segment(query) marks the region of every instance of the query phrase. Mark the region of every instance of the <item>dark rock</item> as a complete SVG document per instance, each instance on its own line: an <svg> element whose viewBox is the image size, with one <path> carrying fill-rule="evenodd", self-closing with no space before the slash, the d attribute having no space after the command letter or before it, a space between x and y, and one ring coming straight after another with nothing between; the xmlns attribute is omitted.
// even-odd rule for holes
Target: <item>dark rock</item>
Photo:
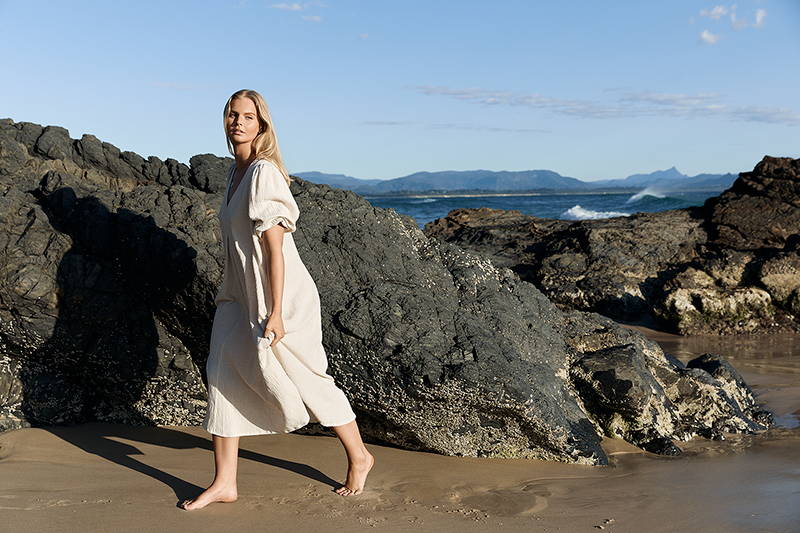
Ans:
<svg viewBox="0 0 800 533"><path fill-rule="evenodd" d="M780 158L765 156L751 172L742 172L730 188L719 196L707 200L704 206L712 239L717 246L743 250L758 250L764 248L782 248L791 235L800 233L800 159Z"/></svg>
<svg viewBox="0 0 800 533"><path fill-rule="evenodd" d="M596 311L621 320L635 320L648 313L660 287L657 273L668 272L675 261L689 262L697 255L693 245L706 239L702 223L687 210L677 210L660 213L639 213L626 217L581 221L556 221L510 212L484 209L458 209L450 212L446 218L428 223L425 227L426 234L483 254L497 264L510 267L525 280L534 284L547 296L561 307Z"/></svg>
<svg viewBox="0 0 800 533"><path fill-rule="evenodd" d="M0 137L0 173L8 175L13 174L19 171L28 158L27 151L24 146L11 139L4 137Z"/></svg>
<svg viewBox="0 0 800 533"><path fill-rule="evenodd" d="M641 448L652 453L668 456L677 456L682 454L683 452L672 440L666 437L659 437L649 441L645 442L640 445Z"/></svg>
<svg viewBox="0 0 800 533"><path fill-rule="evenodd" d="M84 165L102 168L107 168L107 162L101 141L93 135L88 134L84 134L80 140L75 143L76 152L83 160Z"/></svg>
<svg viewBox="0 0 800 533"><path fill-rule="evenodd" d="M737 385L714 379L705 369L684 369L643 336L594 313L562 312L532 284L521 281L513 272L454 245L427 238L409 217L374 207L356 194L296 179L291 186L302 212L294 240L320 291L329 370L351 400L366 440L454 455L528 457L588 464L607 464L598 432L609 426L617 408L627 429L617 434L664 454L674 452L667 442L710 427L755 432L759 425L739 421L745 408L712 409L704 419L697 394L676 395L688 372L702 373L705 402ZM217 215L229 160L206 155L192 157L193 168L151 157L146 160L88 136L67 143L60 131L0 120L0 160L12 163L0 171L0 360L0 429L97 420L139 424L198 424L204 416L205 391L203 377L213 315L213 298L221 279L222 259ZM301 432L326 432L314 423ZM56 132L39 144L43 130Z"/></svg>
<svg viewBox="0 0 800 533"><path fill-rule="evenodd" d="M49 159L69 159L73 156L72 142L68 131L64 128L56 126L48 126L43 129L42 133L37 139L33 147L33 153L44 156Z"/></svg>
<svg viewBox="0 0 800 533"><path fill-rule="evenodd" d="M190 175L189 182L194 187L208 193L217 193L222 194L227 184L227 175L231 161L227 159L220 158L211 154L203 154L201 155L196 155L190 158Z"/></svg>

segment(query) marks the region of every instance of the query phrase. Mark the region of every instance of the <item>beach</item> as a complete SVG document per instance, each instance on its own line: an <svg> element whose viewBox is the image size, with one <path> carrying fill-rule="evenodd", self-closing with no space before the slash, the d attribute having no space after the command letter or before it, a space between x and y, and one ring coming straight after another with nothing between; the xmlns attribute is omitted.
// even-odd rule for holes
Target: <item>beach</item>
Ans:
<svg viewBox="0 0 800 533"><path fill-rule="evenodd" d="M725 354L776 417L777 426L758 436L728 435L722 442L698 438L679 444L685 451L681 457L664 457L645 452L619 439L604 438L603 446L612 460L602 467L520 459L452 457L368 444L377 461L362 495L342 497L333 492L346 472L346 458L337 438L294 434L241 438L238 501L189 512L177 508L179 500L195 495L211 482L213 471L211 437L200 428L179 426L129 427L118 424L92 423L66 427L29 428L0 434L0 501L6 531L188 531L192 530L221 531L244 528L274 531L498 531L617 531L789 532L800 522L798 496L800 486L800 362L797 336L679 337L634 326L683 361L707 351Z"/></svg>

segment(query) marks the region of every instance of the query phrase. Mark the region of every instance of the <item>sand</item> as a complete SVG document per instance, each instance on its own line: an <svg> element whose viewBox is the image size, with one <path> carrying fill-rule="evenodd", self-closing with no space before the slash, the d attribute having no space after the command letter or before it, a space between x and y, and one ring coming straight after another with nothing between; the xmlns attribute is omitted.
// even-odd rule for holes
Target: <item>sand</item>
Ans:
<svg viewBox="0 0 800 533"><path fill-rule="evenodd" d="M727 435L725 442L697 438L679 445L687 452L681 457L658 457L614 438L602 443L612 459L607 468L530 460L450 457L367 444L377 461L362 495L342 497L332 491L345 476L346 462L342 447L334 437L291 434L241 438L238 501L189 512L177 508L179 500L196 495L213 479L211 437L200 428L168 426L138 429L115 424L94 423L68 427L29 428L0 434L0 531L228 531L251 528L257 531L433 531L442 532L527 531L706 532L797 531L800 517L800 337L676 337L637 327L683 361L707 351L726 354L767 406L776 413L780 426L757 436Z"/></svg>

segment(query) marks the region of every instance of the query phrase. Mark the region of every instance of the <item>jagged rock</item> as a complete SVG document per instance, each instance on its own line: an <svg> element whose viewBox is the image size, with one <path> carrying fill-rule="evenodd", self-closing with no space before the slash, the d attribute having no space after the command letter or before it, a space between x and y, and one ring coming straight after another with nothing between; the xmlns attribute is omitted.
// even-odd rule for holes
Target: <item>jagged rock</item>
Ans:
<svg viewBox="0 0 800 533"><path fill-rule="evenodd" d="M714 391L729 409L736 412L736 417L727 417L726 424L736 419L739 424L748 426L752 429L758 430L757 424L768 425L773 424L773 417L771 413L762 409L755 400L753 392L736 369L719 354L706 353L687 362L686 368L693 368L702 369L718 382L713 384ZM705 423L696 425L705 427L714 426L714 424ZM737 432L728 428L716 428L724 431ZM708 417L708 413L704 413L703 417Z"/></svg>
<svg viewBox="0 0 800 533"><path fill-rule="evenodd" d="M607 415L591 405L592 370L611 358L631 368L615 368L615 375L665 389L646 401L630 395L605 401L606 411L618 400L635 430L620 434L660 453L679 453L670 440L686 437L683 418L672 414L673 434L658 412L699 410L695 396L670 397L662 376L676 374L665 354L642 336L595 314L561 311L532 285L478 255L424 236L411 218L372 206L357 194L297 179L290 185L302 212L294 240L321 293L324 337L332 375L351 400L366 440L454 455L528 457L588 464L607 464L598 436ZM195 155L190 168L171 160L144 159L87 136L73 141L60 129L1 120L0 129L0 168L0 240L0 428L99 420L139 424L199 424L204 414L205 392L203 377L213 314L213 297L221 280L222 254L216 213L222 201L222 177L230 159ZM720 426L753 433L761 426L738 423L741 412L714 410L692 430L700 433ZM703 386L706 392L724 388L711 382ZM311 424L302 432L321 432L324 428Z"/></svg>
<svg viewBox="0 0 800 533"><path fill-rule="evenodd" d="M685 365L660 349L658 345L627 329L621 330L611 320L596 314L589 320L587 313L567 312L567 343L577 351L571 363L570 378L586 412L590 413L600 432L611 437L621 438L651 452L666 455L676 455L682 452L674 440L686 440L697 435L721 440L723 432L738 433L754 433L771 426L773 422L771 415L756 404L752 391L733 367L719 355L705 354L690 361Z"/></svg>
<svg viewBox="0 0 800 533"><path fill-rule="evenodd" d="M792 249L787 244L787 249L766 260L761 263L757 276L758 281L769 293L773 300L790 312L796 317L800 317L800 256L796 247ZM798 235L796 241L800 244L800 235Z"/></svg>
<svg viewBox="0 0 800 533"><path fill-rule="evenodd" d="M797 285L798 248L795 243L800 241L800 159L765 157L752 172L742 173L730 189L698 207L597 220L557 221L524 215L518 212L487 209L459 209L425 225L425 234L482 254L498 265L512 268L525 280L531 282L560 307L598 312L619 320L634 321L680 333L754 333L777 330L800 331L800 292Z"/></svg>
<svg viewBox="0 0 800 533"><path fill-rule="evenodd" d="M592 413L607 435L624 439L648 450L654 446L658 452L664 449L664 440L673 437L681 438L683 434L675 434L679 424L673 408L661 386L656 380L633 344L627 344L603 349L585 354L571 369L571 378L582 399L584 407Z"/></svg>
<svg viewBox="0 0 800 533"><path fill-rule="evenodd" d="M764 248L782 248L791 235L800 233L800 159L780 158L765 156L751 172L742 172L730 188L717 197L708 199L704 206L711 238L717 246L743 250L758 250Z"/></svg>

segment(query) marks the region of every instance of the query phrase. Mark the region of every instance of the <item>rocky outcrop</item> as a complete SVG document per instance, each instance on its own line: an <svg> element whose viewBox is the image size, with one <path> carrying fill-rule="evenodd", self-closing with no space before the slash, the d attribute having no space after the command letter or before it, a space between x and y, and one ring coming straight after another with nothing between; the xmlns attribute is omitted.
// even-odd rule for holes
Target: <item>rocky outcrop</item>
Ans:
<svg viewBox="0 0 800 533"><path fill-rule="evenodd" d="M640 322L683 334L700 333L718 334L783 330L800 331L800 174L800 159L766 157L751 172L742 173L730 189L699 207L597 220L569 221L543 219L511 211L484 209L457 209L425 226L425 234L484 255L498 265L509 267L538 288L561 308L594 311L618 320Z"/></svg>
<svg viewBox="0 0 800 533"><path fill-rule="evenodd" d="M732 186L718 197L710 198L704 205L704 214L708 222L710 237L717 248L756 251L764 249L781 250L792 236L800 234L800 159L765 157L756 165L753 171L741 173Z"/></svg>
<svg viewBox="0 0 800 533"><path fill-rule="evenodd" d="M533 285L479 255L424 235L411 218L373 206L354 193L296 179L291 187L302 212L294 240L320 291L323 313L323 331L332 375L350 398L366 440L453 455L527 457L590 464L608 463L600 444L601 434L616 435L657 453L679 453L676 441L717 431L757 432L770 426L770 417L753 403L750 391L728 366L685 369L646 338L594 313L563 312ZM213 298L221 278L222 260L217 214L228 159L203 154L192 158L190 167L124 152L88 136L73 141L63 129L4 120L0 122L0 197L3 229L0 256L0 429L97 420L137 424L200 424L205 410L204 368L213 314ZM302 432L325 431L314 423Z"/></svg>

